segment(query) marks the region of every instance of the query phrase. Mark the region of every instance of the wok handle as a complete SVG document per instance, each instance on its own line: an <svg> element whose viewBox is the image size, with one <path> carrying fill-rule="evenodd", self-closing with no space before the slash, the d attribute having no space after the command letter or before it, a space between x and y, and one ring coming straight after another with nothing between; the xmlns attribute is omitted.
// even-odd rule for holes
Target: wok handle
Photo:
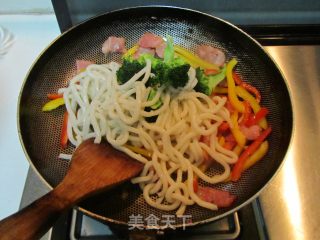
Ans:
<svg viewBox="0 0 320 240"><path fill-rule="evenodd" d="M59 197L55 190L53 190L20 211L0 221L0 240L9 240L16 239L25 240L38 239L47 232L50 228L56 221L61 214L66 210L72 206L71 202Z"/></svg>

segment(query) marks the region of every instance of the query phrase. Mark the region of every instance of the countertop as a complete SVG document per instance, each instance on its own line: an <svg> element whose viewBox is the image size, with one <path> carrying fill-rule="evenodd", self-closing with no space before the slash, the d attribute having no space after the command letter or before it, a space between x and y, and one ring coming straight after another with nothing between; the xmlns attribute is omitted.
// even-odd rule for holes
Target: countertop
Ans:
<svg viewBox="0 0 320 240"><path fill-rule="evenodd" d="M291 145L287 154L285 163L277 175L259 196L266 224L266 228L270 239L320 239L320 211L318 207L319 197L318 186L320 182L320 131L319 127L320 111L316 104L320 101L319 95L320 85L320 71L317 65L320 61L320 46L293 46L279 47L275 46L265 48L275 60L283 72L289 88L292 99L294 116L294 133ZM12 15L0 16L0 26L5 27L15 35L15 42L6 56L0 59L1 86L0 101L1 110L0 127L1 136L0 141L0 151L1 155L0 168L0 220L18 209L28 168L28 164L19 142L16 124L17 110L16 106L21 85L29 68L38 55L60 32L54 15L26 15L22 16Z"/></svg>
<svg viewBox="0 0 320 240"><path fill-rule="evenodd" d="M0 27L4 27L14 35L14 43L9 49L6 55L0 58L0 79L1 83L0 92L0 107L1 111L0 120L0 214L0 219L18 210L29 165L27 160L24 154L19 140L17 128L17 102L20 89L26 75L30 67L41 51L56 37L61 34L54 14L49 15L0 15Z"/></svg>

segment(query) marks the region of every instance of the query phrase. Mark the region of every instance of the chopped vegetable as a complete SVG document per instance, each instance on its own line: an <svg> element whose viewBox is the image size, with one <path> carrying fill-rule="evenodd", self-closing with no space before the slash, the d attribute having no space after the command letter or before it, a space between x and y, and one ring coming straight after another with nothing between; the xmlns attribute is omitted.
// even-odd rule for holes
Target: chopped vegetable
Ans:
<svg viewBox="0 0 320 240"><path fill-rule="evenodd" d="M205 75L214 75L218 73L219 73L219 71L215 69L205 69L204 72Z"/></svg>
<svg viewBox="0 0 320 240"><path fill-rule="evenodd" d="M234 166L231 173L231 180L234 181L238 181L241 176L242 172L243 172L245 163L249 156L253 155L254 153L271 132L271 127L269 127L261 133L259 137L244 150L241 154L238 160Z"/></svg>
<svg viewBox="0 0 320 240"><path fill-rule="evenodd" d="M245 170L249 168L255 164L263 158L267 152L269 146L268 141L264 141L254 153L246 160L244 165L243 170Z"/></svg>
<svg viewBox="0 0 320 240"><path fill-rule="evenodd" d="M157 87L164 86L171 86L175 88L183 87L187 84L189 79L188 72L191 66L181 58L174 58L173 47L169 47L174 43L170 43L170 37L168 37L168 43L164 55L164 60L155 57L149 54L142 54L138 59L134 59L131 55L123 58L123 63L117 72L117 77L119 84L123 84L129 80L146 65L146 61L148 58L151 62L151 71L154 75L147 81L147 86Z"/></svg>
<svg viewBox="0 0 320 240"><path fill-rule="evenodd" d="M245 101L243 102L244 104L245 110L243 114L242 121L241 119L240 125L246 124L249 119L251 112L251 110L249 102Z"/></svg>
<svg viewBox="0 0 320 240"><path fill-rule="evenodd" d="M245 125L248 127L258 124L262 119L266 117L266 116L269 112L269 110L267 108L263 107L254 115L252 115L245 121Z"/></svg>
<svg viewBox="0 0 320 240"><path fill-rule="evenodd" d="M246 139L242 132L240 131L238 123L238 114L239 113L235 112L231 115L231 120L233 127L232 126L231 131L235 139L239 146L244 147L246 142Z"/></svg>
<svg viewBox="0 0 320 240"><path fill-rule="evenodd" d="M67 129L68 121L68 114L67 110L64 114L62 127L61 136L60 142L61 146L63 149L67 147L68 139Z"/></svg>
<svg viewBox="0 0 320 240"><path fill-rule="evenodd" d="M246 101L250 103L250 105L252 108L255 114L261 109L261 107L254 97L246 90L243 87L239 86L238 86L234 89L236 90L236 94L240 97ZM265 118L262 118L259 123L260 126L264 129L268 128L267 127L267 122Z"/></svg>
<svg viewBox="0 0 320 240"><path fill-rule="evenodd" d="M255 95L255 97L258 103L261 101L261 95L258 89L251 85L247 83L243 82L243 81L239 75L235 72L233 72L233 77L236 83L237 84L241 86L249 92Z"/></svg>
<svg viewBox="0 0 320 240"><path fill-rule="evenodd" d="M63 98L59 98L52 100L48 102L43 106L42 111L50 111L55 109L59 107L60 106L64 105L65 103Z"/></svg>
<svg viewBox="0 0 320 240"><path fill-rule="evenodd" d="M174 53L173 38L171 36L167 36L167 40L166 45L164 52L164 62L168 64L169 63L173 61L174 59Z"/></svg>
<svg viewBox="0 0 320 240"><path fill-rule="evenodd" d="M193 188L194 192L197 192L198 190L199 184L198 183L198 179L199 178L195 177L193 179Z"/></svg>
<svg viewBox="0 0 320 240"><path fill-rule="evenodd" d="M53 100L58 98L62 98L63 96L63 94L53 93L49 94L51 93L47 94L48 99Z"/></svg>
<svg viewBox="0 0 320 240"><path fill-rule="evenodd" d="M123 63L122 65L117 72L117 79L119 84L123 84L130 80L134 75L144 68L145 64L143 61L139 61L132 58L134 57L128 56L130 57L123 58Z"/></svg>
<svg viewBox="0 0 320 240"><path fill-rule="evenodd" d="M229 130L230 128L229 124L227 123L229 122L224 121L219 125L218 130L218 132L225 132Z"/></svg>
<svg viewBox="0 0 320 240"><path fill-rule="evenodd" d="M140 154L145 157L150 158L151 158L152 154L153 153L143 148L141 148L139 147L126 144L124 146L134 152L138 154Z"/></svg>
<svg viewBox="0 0 320 240"><path fill-rule="evenodd" d="M179 54L183 56L187 59L188 62L193 63L194 67L199 67L203 69L215 69L219 71L221 69L216 65L203 60L197 56L185 49L179 46L175 45L174 47L174 51Z"/></svg>
<svg viewBox="0 0 320 240"><path fill-rule="evenodd" d="M138 49L140 47L137 45L135 45L128 50L127 51L123 56L123 58L126 58L133 55Z"/></svg>
<svg viewBox="0 0 320 240"><path fill-rule="evenodd" d="M218 94L227 94L228 92L228 88L222 87L217 86L213 91L213 93Z"/></svg>
<svg viewBox="0 0 320 240"><path fill-rule="evenodd" d="M195 86L195 90L199 92L201 92L207 95L211 95L211 94L213 90L221 81L225 79L226 75L226 68L224 65L224 68L218 74L214 75L205 75L204 70L203 70L199 68L196 69L196 77L198 81L197 85Z"/></svg>
<svg viewBox="0 0 320 240"><path fill-rule="evenodd" d="M234 58L228 62L226 71L228 87L228 95L230 102L235 109L239 112L243 113L245 110L244 105L238 98L236 93L236 89L234 80L232 75L233 69L237 63L237 60Z"/></svg>

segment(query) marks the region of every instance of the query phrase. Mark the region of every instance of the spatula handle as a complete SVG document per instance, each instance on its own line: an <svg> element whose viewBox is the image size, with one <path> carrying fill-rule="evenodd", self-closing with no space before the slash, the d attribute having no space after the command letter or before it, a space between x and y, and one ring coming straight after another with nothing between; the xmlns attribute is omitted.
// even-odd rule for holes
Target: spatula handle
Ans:
<svg viewBox="0 0 320 240"><path fill-rule="evenodd" d="M54 190L53 190L20 211L0 221L0 240L11 240L15 239L24 240L29 240L39 239L42 235L46 233L55 222L64 210L72 206L68 202L58 197Z"/></svg>

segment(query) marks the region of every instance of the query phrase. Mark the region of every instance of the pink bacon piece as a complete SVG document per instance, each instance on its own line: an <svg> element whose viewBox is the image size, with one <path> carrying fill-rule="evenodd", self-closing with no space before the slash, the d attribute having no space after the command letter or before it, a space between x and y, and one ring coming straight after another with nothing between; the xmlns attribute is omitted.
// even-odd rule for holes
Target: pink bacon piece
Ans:
<svg viewBox="0 0 320 240"><path fill-rule="evenodd" d="M221 190L209 187L206 187L198 186L198 189L197 194L202 200L215 204L219 207L227 207L231 206L234 201L236 200L236 196L233 195L226 191Z"/></svg>
<svg viewBox="0 0 320 240"><path fill-rule="evenodd" d="M142 54L149 54L153 56L155 55L155 49L147 48L139 47L137 51L134 53L133 58L135 59L140 58L138 57Z"/></svg>
<svg viewBox="0 0 320 240"><path fill-rule="evenodd" d="M138 43L139 46L145 48L156 48L162 44L164 42L162 38L159 36L152 33L146 32L148 33L144 33L139 40Z"/></svg>
<svg viewBox="0 0 320 240"><path fill-rule="evenodd" d="M90 64L95 64L95 62L86 60L77 59L76 61L76 65L77 73L79 73L87 68L87 66L92 65Z"/></svg>
<svg viewBox="0 0 320 240"><path fill-rule="evenodd" d="M224 65L224 64L226 60L225 54L220 49L207 45L199 45L196 50L196 54L202 59L206 61L214 64L220 66Z"/></svg>
<svg viewBox="0 0 320 240"><path fill-rule="evenodd" d="M261 127L259 125L255 125L248 127L247 127L243 125L241 125L240 128L240 130L245 136L248 140L253 140L257 139L260 135L261 131Z"/></svg>
<svg viewBox="0 0 320 240"><path fill-rule="evenodd" d="M126 51L125 43L125 39L121 37L110 36L103 44L102 47L102 51L104 54L113 53L125 53Z"/></svg>

